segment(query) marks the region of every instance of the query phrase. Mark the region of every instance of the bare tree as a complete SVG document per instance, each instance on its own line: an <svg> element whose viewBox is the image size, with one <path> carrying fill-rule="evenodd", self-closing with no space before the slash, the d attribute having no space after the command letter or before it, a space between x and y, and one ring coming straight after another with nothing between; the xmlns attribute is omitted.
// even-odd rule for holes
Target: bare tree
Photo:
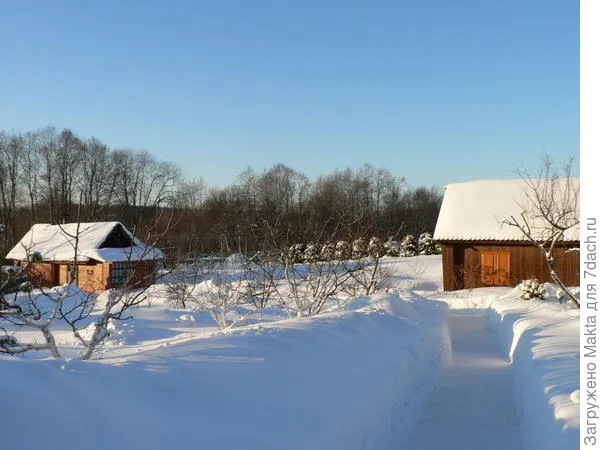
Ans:
<svg viewBox="0 0 600 450"><path fill-rule="evenodd" d="M56 170L58 186L58 195L59 199L58 206L58 221L64 223L73 220L73 208L78 206L75 195L76 181L83 158L83 153L84 147L82 141L69 129L65 129L58 136L56 152L54 156L56 165Z"/></svg>
<svg viewBox="0 0 600 450"><path fill-rule="evenodd" d="M236 321L228 319L228 314L238 306L246 302L243 293L244 278L240 276L236 276L223 271L216 271L211 274L210 278L199 283L196 287L191 299L199 311L208 313L215 322L220 330L225 329L233 325Z"/></svg>
<svg viewBox="0 0 600 450"><path fill-rule="evenodd" d="M579 180L572 176L574 158L570 158L561 169L553 159L546 155L542 160L541 166L536 175L532 176L526 169L522 168L516 171L523 181L525 188L524 192L525 198L519 206L522 210L519 216L512 216L504 220L503 224L518 228L527 239L540 249L545 259L552 279L565 293L568 298L579 308L579 301L570 289L563 282L557 272L557 248L564 247L565 235L579 227Z"/></svg>
<svg viewBox="0 0 600 450"><path fill-rule="evenodd" d="M177 208L181 214L181 219L178 227L174 230L175 238L173 244L177 251L177 259L181 260L185 257L198 257L204 236L203 205L206 199L206 184L202 178L197 178L193 180L181 183L178 190L177 197Z"/></svg>
<svg viewBox="0 0 600 450"><path fill-rule="evenodd" d="M382 266L382 259L385 254L385 248L380 239L373 237L369 242L364 253L359 255L356 260L345 264L352 264L354 269L349 272L354 283L353 289L354 295L370 295L382 289L389 281L391 277L391 273L389 269Z"/></svg>
<svg viewBox="0 0 600 450"><path fill-rule="evenodd" d="M0 135L0 222L8 226L9 232L5 234L4 248L6 249L8 241L14 242L16 239L16 217L17 199L19 187L19 164L20 156L23 144L23 140L21 136L13 134L9 134L1 132Z"/></svg>
<svg viewBox="0 0 600 450"><path fill-rule="evenodd" d="M116 178L108 147L96 138L90 138L84 143L82 151L83 155L78 182L80 191L82 195L82 205L85 219L89 221L97 220L100 216L101 211L107 208L115 191Z"/></svg>
<svg viewBox="0 0 600 450"><path fill-rule="evenodd" d="M220 330L231 327L251 314L252 310L233 319L229 317L229 313L242 305L251 306L255 309L264 308L272 291L268 287L267 279L262 272L250 270L246 263L239 264L230 260L195 259L178 265L168 276L166 285L177 307L189 307L199 312L207 313L215 322Z"/></svg>
<svg viewBox="0 0 600 450"><path fill-rule="evenodd" d="M43 183L44 199L48 206L50 223L56 223L59 221L57 209L58 209L58 189L56 177L56 168L55 155L58 147L57 138L57 133L55 127L47 127L39 131L40 145L39 149L42 168L41 171L41 179Z"/></svg>
<svg viewBox="0 0 600 450"><path fill-rule="evenodd" d="M174 164L160 161L146 151L137 152L129 150L117 150L112 153L114 167L116 172L116 192L119 203L124 207L123 212L127 225L135 230L143 226L145 221L149 219L160 207L173 205L177 195L177 186L180 180L180 171Z"/></svg>
<svg viewBox="0 0 600 450"><path fill-rule="evenodd" d="M348 297L349 292L355 292L354 287L357 279L372 288L376 282L365 271L361 277L360 272L373 269L376 274L380 273L377 268L364 260L351 262L344 259L351 256L352 247L344 241L338 241L338 245L334 246L330 243L335 241L336 234L329 235L327 224L319 228L318 224L305 224L304 232L307 236L316 237L310 244L295 245L290 243L290 231L281 220L274 227L265 220L260 224L255 224L264 235L264 246L269 249L264 258L258 258L255 264L261 266L264 277L271 277L271 285L274 293L281 305L290 316L302 317L321 313L329 300L337 300L338 306L342 304L341 297ZM344 243L344 249L340 249L340 243ZM276 229L279 224L283 229Z"/></svg>
<svg viewBox="0 0 600 450"><path fill-rule="evenodd" d="M29 206L30 208L30 223L38 223L39 192L42 164L40 159L42 140L42 131L25 133L23 150L20 161L21 169L21 177L26 187Z"/></svg>
<svg viewBox="0 0 600 450"><path fill-rule="evenodd" d="M193 300L195 291L199 283L209 278L208 262L200 259L193 258L188 261L183 260L177 263L175 263L169 274L165 279L165 283L167 290L172 298L174 306L180 308L186 308Z"/></svg>

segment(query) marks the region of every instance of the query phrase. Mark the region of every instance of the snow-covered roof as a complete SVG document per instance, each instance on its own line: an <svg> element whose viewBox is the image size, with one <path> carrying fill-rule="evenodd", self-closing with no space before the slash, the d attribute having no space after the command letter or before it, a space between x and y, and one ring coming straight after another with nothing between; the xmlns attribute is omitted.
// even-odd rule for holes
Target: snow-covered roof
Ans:
<svg viewBox="0 0 600 450"><path fill-rule="evenodd" d="M542 222L532 214L531 202L526 195L530 191L523 179L500 179L498 180L481 180L451 184L446 186L443 200L434 235L434 239L439 241L450 240L466 240L523 241L527 240L518 228L502 223L513 216L519 220L521 215L524 211L533 233L542 233ZM568 241L579 241L579 224L566 231L564 239ZM555 180L557 193L565 192L568 180L563 178ZM577 217L579 214L579 203L578 199L579 179L571 177L570 181L575 189L577 197L576 202Z"/></svg>
<svg viewBox="0 0 600 450"><path fill-rule="evenodd" d="M39 253L44 261L73 261L75 254L75 235L78 235L77 252L77 260L82 262L91 260L102 261L120 261L161 259L163 255L161 251L145 244L137 238L119 222L94 222L92 223L72 223L59 225L41 224L34 225L21 240L7 255L7 259L23 260L27 259L34 253ZM113 231L121 231L116 228L121 227L123 234L131 245L123 247L110 247L104 244Z"/></svg>

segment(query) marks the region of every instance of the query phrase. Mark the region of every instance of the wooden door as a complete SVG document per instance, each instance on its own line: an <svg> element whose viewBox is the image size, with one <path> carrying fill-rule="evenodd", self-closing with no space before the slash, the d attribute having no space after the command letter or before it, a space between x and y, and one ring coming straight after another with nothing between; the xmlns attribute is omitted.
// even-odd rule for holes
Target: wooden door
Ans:
<svg viewBox="0 0 600 450"><path fill-rule="evenodd" d="M506 286L510 285L510 252L487 252L481 252L481 280L484 285L499 286Z"/></svg>

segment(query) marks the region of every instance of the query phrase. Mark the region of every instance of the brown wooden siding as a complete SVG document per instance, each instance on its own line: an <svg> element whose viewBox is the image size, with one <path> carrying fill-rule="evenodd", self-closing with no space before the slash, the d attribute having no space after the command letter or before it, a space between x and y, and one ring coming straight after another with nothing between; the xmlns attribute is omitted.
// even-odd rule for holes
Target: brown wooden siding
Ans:
<svg viewBox="0 0 600 450"><path fill-rule="evenodd" d="M15 264L25 268L29 279L35 287L52 287L58 285L58 267L51 263L28 263L21 261L15 261Z"/></svg>
<svg viewBox="0 0 600 450"><path fill-rule="evenodd" d="M129 287L139 287L149 285L154 283L156 279L156 275L157 267L156 261L150 260L142 261L135 264L134 273L132 279L129 284Z"/></svg>
<svg viewBox="0 0 600 450"><path fill-rule="evenodd" d="M444 290L451 290L489 286L482 281L481 252L508 252L510 271L508 275L508 281L501 284L515 286L525 279L536 278L542 282L552 282L546 261L540 250L534 246L522 243L452 242L454 243L442 243L442 250ZM565 284L572 286L579 285L579 251L564 252L568 248L560 248L555 250L555 254L557 261L557 272ZM570 247L578 247L578 244L571 244Z"/></svg>
<svg viewBox="0 0 600 450"><path fill-rule="evenodd" d="M462 289L463 284L462 275L462 271L463 267L456 262L454 256L457 247L453 245L442 245L443 283L444 291L448 291Z"/></svg>
<svg viewBox="0 0 600 450"><path fill-rule="evenodd" d="M23 267L27 267L27 272L31 281L35 287L51 287L63 284L68 283L70 266L67 262L43 263L28 263L25 261L15 261L14 263ZM88 292L100 292L113 287L111 276L111 262L99 262L95 263L85 263L77 265L77 285L82 289ZM132 263L134 267L132 275L128 280L127 287L134 288L149 285L155 282L157 265L156 261L147 260Z"/></svg>
<svg viewBox="0 0 600 450"><path fill-rule="evenodd" d="M80 288L88 292L98 292L106 289L106 285L103 279L103 263L97 263L95 264L83 264L78 266L78 274L77 283Z"/></svg>

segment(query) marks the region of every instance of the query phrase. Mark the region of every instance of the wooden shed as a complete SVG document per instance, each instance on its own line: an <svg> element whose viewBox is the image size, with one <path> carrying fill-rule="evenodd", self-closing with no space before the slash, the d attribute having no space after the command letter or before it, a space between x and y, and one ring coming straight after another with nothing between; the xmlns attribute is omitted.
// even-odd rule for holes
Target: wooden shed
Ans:
<svg viewBox="0 0 600 450"><path fill-rule="evenodd" d="M163 256L161 251L142 242L119 222L94 222L92 223L72 223L59 225L41 224L34 225L15 247L7 254L6 259L12 260L15 265L25 267L34 286L39 287L50 287L68 283L75 266L75 282L82 289L89 292L100 292L111 288L124 286L131 287L145 286L154 283L156 277L157 265Z"/></svg>
<svg viewBox="0 0 600 450"><path fill-rule="evenodd" d="M519 218L523 212L527 217L527 187L521 179L483 180L447 185L433 239L442 246L443 284L445 290L452 290L490 286L515 286L523 280L535 278L542 282L552 281L545 258L540 249L531 243L518 228L502 223L512 216ZM556 269L563 282L569 286L579 285L579 251L573 250L579 248L579 226L568 229L563 241L555 250ZM542 232L542 227L532 215L530 219L533 232ZM569 182L579 184L579 179L570 179Z"/></svg>

